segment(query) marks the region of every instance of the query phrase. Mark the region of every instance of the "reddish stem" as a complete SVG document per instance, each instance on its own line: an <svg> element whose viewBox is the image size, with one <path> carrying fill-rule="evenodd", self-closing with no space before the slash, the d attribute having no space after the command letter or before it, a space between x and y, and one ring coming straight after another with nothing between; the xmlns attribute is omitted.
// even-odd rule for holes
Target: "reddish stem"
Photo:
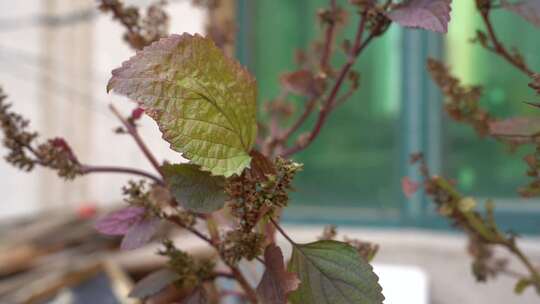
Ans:
<svg viewBox="0 0 540 304"><path fill-rule="evenodd" d="M313 98L308 101L308 102L305 107L304 111L295 123L286 131L282 134L278 140L280 142L284 142L301 127L306 120L310 115L314 109L318 99L317 98Z"/></svg>
<svg viewBox="0 0 540 304"><path fill-rule="evenodd" d="M488 33L490 39L493 45L493 48L488 48L488 49L504 58L507 61L519 70L526 74L530 77L536 74L530 69L529 69L525 63L521 61L516 59L504 46L504 44L500 42L496 34L492 23L489 15L490 13L490 9L480 9L480 13L482 17L483 21L486 26Z"/></svg>
<svg viewBox="0 0 540 304"><path fill-rule="evenodd" d="M229 265L230 268L236 280L240 285L244 291L246 296L246 298L249 302L254 304L258 303L257 296L257 295L254 290L239 269L235 266Z"/></svg>
<svg viewBox="0 0 540 304"><path fill-rule="evenodd" d="M275 227L283 236L284 237L292 244L290 245L294 245L296 244L287 234L281 227L273 218L269 218L270 221Z"/></svg>
<svg viewBox="0 0 540 304"><path fill-rule="evenodd" d="M257 303L257 296L255 292L244 276L239 269L234 265L228 264L226 265L230 268L232 277L237 281L242 288L246 294L246 298L251 303ZM194 228L195 227L185 225L181 219L175 216L168 216L164 219L166 219L191 232L201 239L205 241L217 251L223 261L225 261L219 248L219 244L214 242L213 240Z"/></svg>
<svg viewBox="0 0 540 304"><path fill-rule="evenodd" d="M123 167L109 166L99 166L81 165L81 170L82 174L99 173L119 173L135 175L145 177L152 180L158 184L163 186L164 184L163 180L156 176L144 171L132 168Z"/></svg>
<svg viewBox="0 0 540 304"><path fill-rule="evenodd" d="M336 22L337 21L333 20L328 23L325 34L325 40L323 52L320 64L324 72L328 70L330 58L331 56L335 30L336 26ZM336 0L330 0L330 7L332 14L336 13L337 9L337 5Z"/></svg>
<svg viewBox="0 0 540 304"><path fill-rule="evenodd" d="M319 113L319 115L314 127L306 139L298 143L294 146L286 150L282 154L285 158L304 149L318 136L329 115L333 108L334 103L348 73L352 67L361 51L367 46L374 36L372 33L363 44L362 42L362 37L364 32L367 19L366 16L366 12L361 17L353 46L350 51L347 61L341 69L338 77L328 97Z"/></svg>
<svg viewBox="0 0 540 304"><path fill-rule="evenodd" d="M152 165L160 174L163 178L163 175L160 164L150 151L140 136L136 128L133 124L128 122L112 104L109 107L113 113L120 121L126 130L133 138L138 146L149 161Z"/></svg>

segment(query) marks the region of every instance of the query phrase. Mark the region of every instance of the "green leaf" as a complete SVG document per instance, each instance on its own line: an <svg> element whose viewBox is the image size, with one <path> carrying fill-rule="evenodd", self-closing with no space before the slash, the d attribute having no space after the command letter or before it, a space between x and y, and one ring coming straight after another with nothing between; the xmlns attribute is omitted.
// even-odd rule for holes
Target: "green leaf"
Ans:
<svg viewBox="0 0 540 304"><path fill-rule="evenodd" d="M361 258L356 249L346 243L330 240L325 240L307 244L294 244L292 256L288 266L289 271L297 273L301 281L300 286L297 290L290 294L289 299L293 304L301 303L306 304L374 304L383 302L382 289L378 283L378 278L369 264Z"/></svg>
<svg viewBox="0 0 540 304"><path fill-rule="evenodd" d="M113 71L106 89L126 96L135 101L157 122L165 140L169 142L172 149L183 153L184 157L215 175L229 176L241 173L250 163L249 152L254 143L257 131L256 118L256 81L238 62L225 56L221 50L208 38L184 33L183 35L172 35L162 39L145 48Z"/></svg>
<svg viewBox="0 0 540 304"><path fill-rule="evenodd" d="M183 207L196 212L207 213L212 212L222 207L226 199L224 188L225 179L220 176L212 176L209 172L201 171L199 166L191 164L165 164L162 168L167 184L168 184L172 194Z"/></svg>
<svg viewBox="0 0 540 304"><path fill-rule="evenodd" d="M527 287L531 286L533 282L530 279L526 278L522 278L524 279L520 279L516 284L514 288L514 292L517 294L522 294L525 290Z"/></svg>

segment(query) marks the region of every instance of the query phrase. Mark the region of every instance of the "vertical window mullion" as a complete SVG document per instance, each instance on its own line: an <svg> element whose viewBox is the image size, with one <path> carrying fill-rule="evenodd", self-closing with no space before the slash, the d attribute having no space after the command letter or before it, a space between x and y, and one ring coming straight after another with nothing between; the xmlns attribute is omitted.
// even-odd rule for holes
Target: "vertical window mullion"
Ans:
<svg viewBox="0 0 540 304"><path fill-rule="evenodd" d="M412 153L423 152L429 165L438 171L440 166L440 129L441 125L440 108L440 97L437 93L437 90L429 80L425 66L428 56L440 57L441 41L437 36L420 30L403 30L402 35L401 63L402 99L402 126L401 130L402 144L402 164L403 176L407 176L415 181L420 181L421 177L417 167L409 165L409 157ZM425 221L426 209L428 205L425 196L422 192L418 192L410 199L402 203L402 218L406 224L415 225L421 225Z"/></svg>

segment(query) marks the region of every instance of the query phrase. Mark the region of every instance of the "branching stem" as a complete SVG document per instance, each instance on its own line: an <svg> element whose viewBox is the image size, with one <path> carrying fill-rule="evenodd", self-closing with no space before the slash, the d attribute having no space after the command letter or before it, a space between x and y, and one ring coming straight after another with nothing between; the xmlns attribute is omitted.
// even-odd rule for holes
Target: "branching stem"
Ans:
<svg viewBox="0 0 540 304"><path fill-rule="evenodd" d="M360 19L357 32L356 33L354 43L348 55L347 62L342 67L335 83L329 95L323 104L318 116L318 118L312 130L309 134L306 139L301 140L293 146L282 153L282 156L287 157L304 149L311 144L320 132L329 115L334 108L334 104L339 92L343 85L347 75L351 69L362 50L366 47L375 35L374 32L362 43L362 38L366 27L367 17L366 13L363 13Z"/></svg>
<svg viewBox="0 0 540 304"><path fill-rule="evenodd" d="M135 175L145 177L152 180L163 187L164 183L162 179L154 175L144 171L132 168L125 167L107 166L99 166L81 165L81 171L83 174L100 173L119 173Z"/></svg>
<svg viewBox="0 0 540 304"><path fill-rule="evenodd" d="M320 63L321 68L325 71L329 70L329 62L331 57L335 31L337 22L334 20L328 23L325 33L324 46L323 52ZM330 0L330 9L333 15L337 9L337 0Z"/></svg>
<svg viewBox="0 0 540 304"><path fill-rule="evenodd" d="M278 223L272 218L269 219L269 220L283 236L285 238L293 245L297 244L292 240Z"/></svg>
<svg viewBox="0 0 540 304"><path fill-rule="evenodd" d="M246 296L250 303L257 304L257 296L254 290L244 276L237 266L230 264L226 263L231 271L231 276L235 279L245 292ZM207 243L217 251L224 262L225 260L222 255L221 251L219 247L219 243L217 243L212 239L196 229L192 226L185 225L181 219L176 216L171 215L164 218L191 232L202 240Z"/></svg>
<svg viewBox="0 0 540 304"><path fill-rule="evenodd" d="M506 244L507 249L517 257L526 268L528 271L530 276L531 282L535 287L538 294L540 294L540 271L536 268L534 266L529 259L521 250L515 243L514 241L511 241Z"/></svg>
<svg viewBox="0 0 540 304"><path fill-rule="evenodd" d="M484 23L486 27L488 32L488 36L494 47L487 47L487 49L500 56L512 65L525 74L530 77L535 74L524 62L514 55L511 54L504 45L498 38L496 34L495 30L490 17L490 12L493 7L485 8L478 8L478 9Z"/></svg>
<svg viewBox="0 0 540 304"><path fill-rule="evenodd" d="M163 178L163 175L160 164L150 151L140 136L136 128L133 124L128 122L112 104L109 107L113 113L119 120L122 124L126 130L133 138L136 143L145 156L156 170Z"/></svg>
<svg viewBox="0 0 540 304"><path fill-rule="evenodd" d="M287 130L282 134L278 140L280 142L284 142L301 127L313 111L317 103L318 98L311 98L307 103L304 109L304 111L299 117L295 123Z"/></svg>

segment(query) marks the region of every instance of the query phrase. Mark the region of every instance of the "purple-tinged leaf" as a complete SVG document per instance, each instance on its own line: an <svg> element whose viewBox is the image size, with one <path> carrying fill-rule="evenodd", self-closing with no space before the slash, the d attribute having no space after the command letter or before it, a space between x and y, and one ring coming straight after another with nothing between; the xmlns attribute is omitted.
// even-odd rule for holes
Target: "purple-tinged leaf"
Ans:
<svg viewBox="0 0 540 304"><path fill-rule="evenodd" d="M249 153L252 158L249 173L260 181L266 181L269 175L276 175L277 171L272 161L257 150L253 150Z"/></svg>
<svg viewBox="0 0 540 304"><path fill-rule="evenodd" d="M441 33L446 33L450 19L451 4L451 0L409 0L400 4L394 9L386 14L388 18L402 26L409 27L420 28Z"/></svg>
<svg viewBox="0 0 540 304"><path fill-rule="evenodd" d="M256 290L260 302L264 304L287 304L287 295L298 288L300 281L296 273L287 271L285 267L283 255L281 249L275 245L271 244L265 248L265 260L266 268L261 280Z"/></svg>
<svg viewBox="0 0 540 304"><path fill-rule="evenodd" d="M117 211L113 212L98 220L95 225L96 230L103 234L108 235L122 235L126 234L133 225L138 222L141 221L145 213L145 209L141 207L128 207Z"/></svg>
<svg viewBox="0 0 540 304"><path fill-rule="evenodd" d="M516 117L504 120L496 121L489 124L489 131L491 135L512 141L517 144L536 142L540 139L540 117L529 117Z"/></svg>
<svg viewBox="0 0 540 304"><path fill-rule="evenodd" d="M510 3L507 1L502 1L502 7L510 11L511 11L520 16L535 26L540 28L540 1L536 0L526 0L515 3Z"/></svg>
<svg viewBox="0 0 540 304"><path fill-rule="evenodd" d="M280 77L280 81L283 86L287 89L296 94L309 97L313 97L318 96L323 92L324 88L324 81L318 78L314 75L312 71L308 70L299 70L294 72L284 74Z"/></svg>
<svg viewBox="0 0 540 304"><path fill-rule="evenodd" d="M161 269L150 274L139 281L135 285L128 295L128 297L135 298L144 299L154 295L158 293L170 285L175 281L179 279L179 275L173 271L169 269Z"/></svg>
<svg viewBox="0 0 540 304"><path fill-rule="evenodd" d="M402 178L402 184L401 182L402 188L402 190L404 194L407 198L411 198L418 190L420 185L419 183L412 180L407 176L406 176Z"/></svg>
<svg viewBox="0 0 540 304"><path fill-rule="evenodd" d="M121 250L131 250L136 249L144 245L150 241L157 231L160 223L160 219L156 217L146 218L136 223L128 230L123 239L121 245Z"/></svg>

